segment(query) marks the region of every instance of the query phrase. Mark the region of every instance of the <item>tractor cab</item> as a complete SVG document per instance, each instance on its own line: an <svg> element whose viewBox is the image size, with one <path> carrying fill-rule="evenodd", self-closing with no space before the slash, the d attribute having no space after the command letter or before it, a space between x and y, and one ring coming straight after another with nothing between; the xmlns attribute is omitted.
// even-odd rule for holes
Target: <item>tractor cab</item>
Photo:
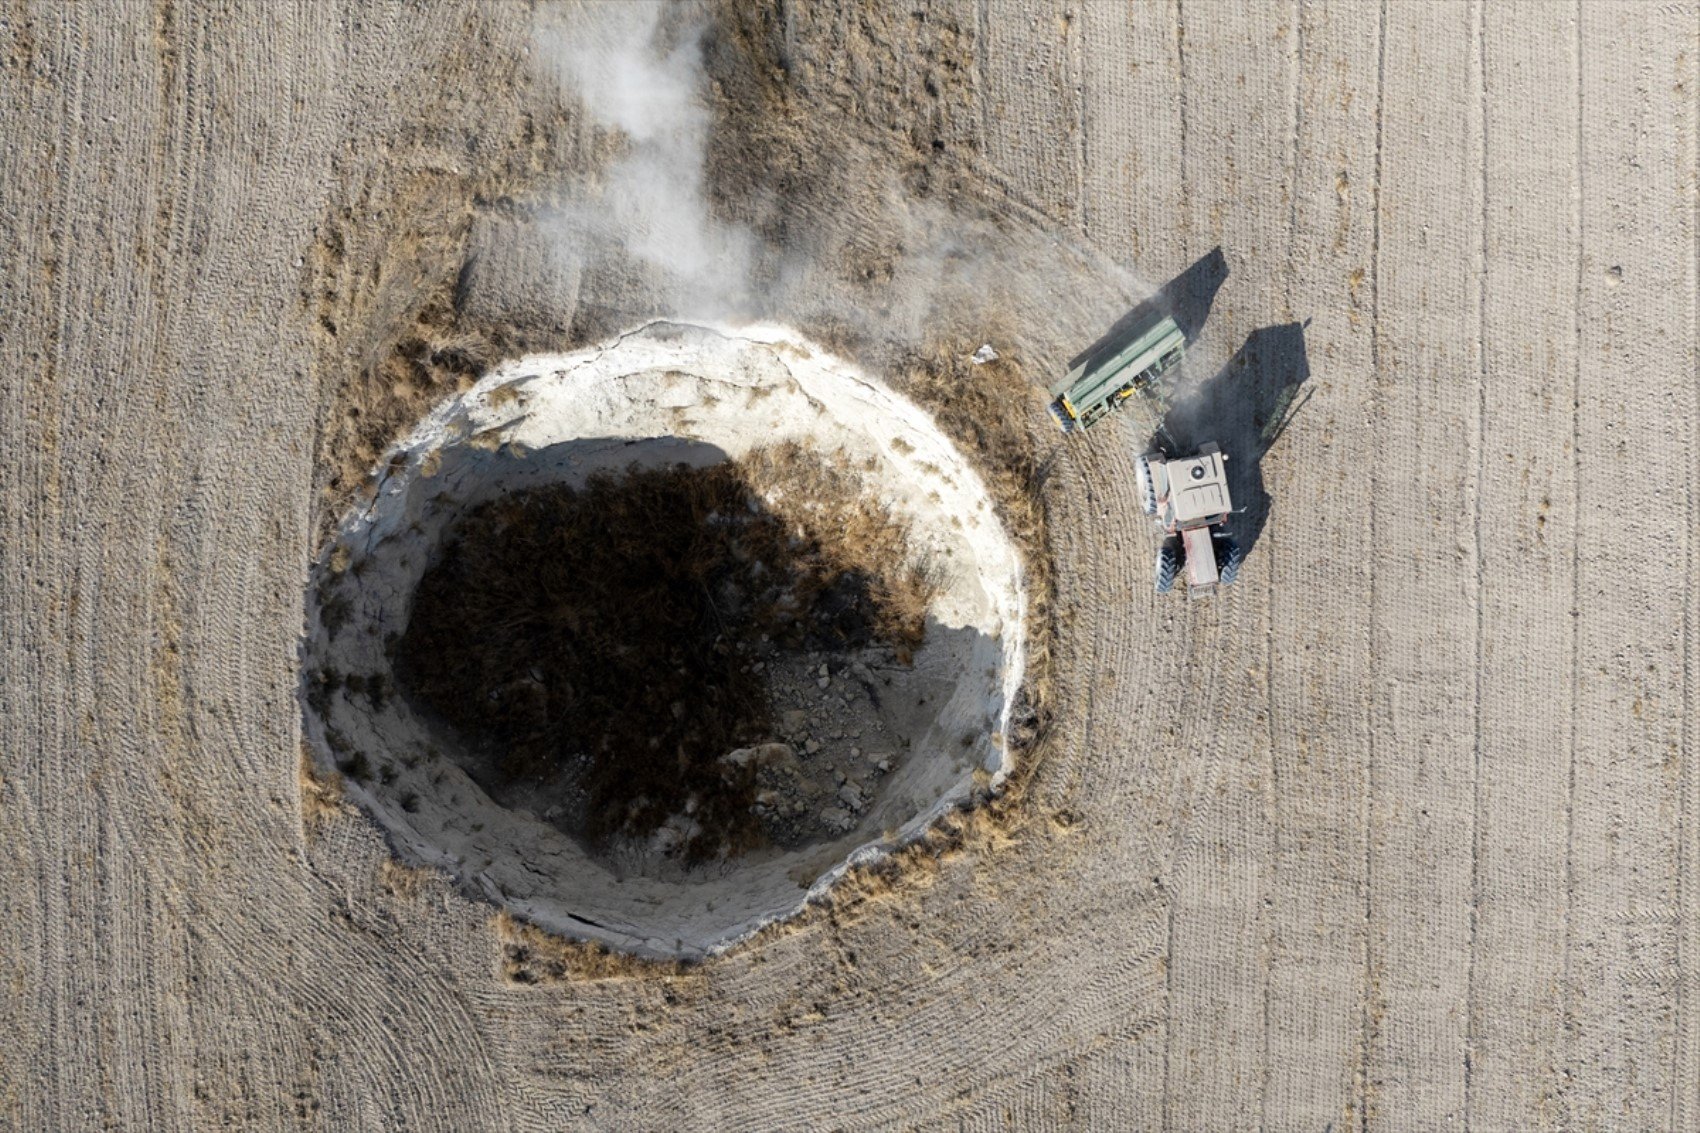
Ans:
<svg viewBox="0 0 1700 1133"><path fill-rule="evenodd" d="M1233 583L1243 556L1236 542L1222 530L1232 512L1226 468L1227 457L1214 442L1204 445L1196 455L1173 459L1156 452L1135 458L1136 473L1142 506L1166 535L1156 560L1155 587L1158 593L1169 593L1181 568L1185 568L1189 598L1199 598L1214 592L1217 586Z"/></svg>

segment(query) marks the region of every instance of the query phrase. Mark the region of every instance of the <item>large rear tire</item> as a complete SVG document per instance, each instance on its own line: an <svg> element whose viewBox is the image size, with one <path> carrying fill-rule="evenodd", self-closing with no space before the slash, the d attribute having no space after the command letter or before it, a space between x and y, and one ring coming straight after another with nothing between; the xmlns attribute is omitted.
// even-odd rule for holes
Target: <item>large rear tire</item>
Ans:
<svg viewBox="0 0 1700 1133"><path fill-rule="evenodd" d="M1153 475L1150 465L1149 457L1142 455L1135 458L1136 480L1142 508L1147 515L1155 515L1157 510L1157 499Z"/></svg>
<svg viewBox="0 0 1700 1133"><path fill-rule="evenodd" d="M1158 550L1155 566L1155 591L1160 594L1169 593L1173 588L1180 564L1178 550L1172 541L1165 541Z"/></svg>
<svg viewBox="0 0 1700 1133"><path fill-rule="evenodd" d="M1234 582L1243 561L1243 552L1236 540L1226 535L1218 535L1213 538L1214 549L1217 557L1219 582L1224 585L1229 585Z"/></svg>

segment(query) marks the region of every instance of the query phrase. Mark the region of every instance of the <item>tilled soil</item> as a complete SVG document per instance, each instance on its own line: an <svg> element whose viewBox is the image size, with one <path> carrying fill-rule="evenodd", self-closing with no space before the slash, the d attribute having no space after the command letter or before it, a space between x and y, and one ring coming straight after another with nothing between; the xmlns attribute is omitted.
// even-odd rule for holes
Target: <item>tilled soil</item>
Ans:
<svg viewBox="0 0 1700 1133"><path fill-rule="evenodd" d="M1233 593L1190 605L1149 595L1151 532L1128 481L1129 438L1110 432L1061 447L1031 405L1058 577L1058 721L1010 838L956 843L874 891L696 967L564 962L523 983L501 960L537 944L435 875L397 868L382 831L301 767L296 664L304 571L382 445L453 388L457 310L509 323L529 346L576 344L657 313L642 291L590 287L531 323L501 298L541 294L526 257L468 232L536 231L559 183L592 180L612 142L534 74L539 8L499 1L86 5L24 1L0 19L0 100L11 134L0 190L8 262L0 319L0 1035L0 1125L21 1129L1211 1129L1700 1128L1700 584L1696 584L1695 173L1700 22L1691 4L1147 4L1020 2L711 4L716 207L783 243L792 265L773 315L899 376L912 352L970 353L986 339L1040 386L1146 293L1109 263L1161 283L1221 246L1229 274L1188 363L1208 379L1263 327L1302 326L1315 394L1261 466L1269 517ZM430 374L398 374L385 347L418 339ZM980 217L998 238L956 241Z"/></svg>

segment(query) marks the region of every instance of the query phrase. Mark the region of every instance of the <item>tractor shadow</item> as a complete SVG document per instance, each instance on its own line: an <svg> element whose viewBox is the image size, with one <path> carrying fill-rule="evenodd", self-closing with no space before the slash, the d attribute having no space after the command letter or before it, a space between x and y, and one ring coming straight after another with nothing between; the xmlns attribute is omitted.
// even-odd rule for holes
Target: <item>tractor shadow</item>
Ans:
<svg viewBox="0 0 1700 1133"><path fill-rule="evenodd" d="M1161 287L1156 294L1138 304L1122 317L1096 342L1069 361L1067 369L1072 370L1082 363L1112 356L1149 326L1152 319L1167 315L1173 318L1185 336L1188 346L1193 344L1213 305L1214 299L1229 271L1221 248L1217 247Z"/></svg>
<svg viewBox="0 0 1700 1133"><path fill-rule="evenodd" d="M1291 323L1254 330L1236 355L1211 379L1179 391L1150 447L1173 457L1192 455L1205 443L1217 442L1226 455L1229 490L1236 510L1226 526L1246 555L1251 552L1267 523L1272 505L1261 470L1261 462L1311 395L1300 390L1310 375L1303 323Z"/></svg>

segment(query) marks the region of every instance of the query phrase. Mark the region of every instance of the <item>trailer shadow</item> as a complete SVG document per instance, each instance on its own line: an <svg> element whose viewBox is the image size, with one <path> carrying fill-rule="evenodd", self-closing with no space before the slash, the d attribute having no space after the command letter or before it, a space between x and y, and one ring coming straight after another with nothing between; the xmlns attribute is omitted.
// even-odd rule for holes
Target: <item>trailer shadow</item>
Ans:
<svg viewBox="0 0 1700 1133"><path fill-rule="evenodd" d="M1303 325L1296 322L1254 330L1234 357L1211 379L1179 391L1150 447L1171 456L1189 456L1209 441L1219 444L1226 455L1229 490L1236 509L1227 526L1245 554L1251 553L1267 522L1272 505L1261 471L1262 460L1311 395L1300 390L1310 375Z"/></svg>
<svg viewBox="0 0 1700 1133"><path fill-rule="evenodd" d="M1138 304L1122 317L1098 340L1070 361L1067 368L1071 371L1082 363L1112 356L1149 327L1151 319L1172 316L1191 346L1210 312L1216 294L1229 272L1221 248L1217 247L1161 287L1154 295Z"/></svg>

